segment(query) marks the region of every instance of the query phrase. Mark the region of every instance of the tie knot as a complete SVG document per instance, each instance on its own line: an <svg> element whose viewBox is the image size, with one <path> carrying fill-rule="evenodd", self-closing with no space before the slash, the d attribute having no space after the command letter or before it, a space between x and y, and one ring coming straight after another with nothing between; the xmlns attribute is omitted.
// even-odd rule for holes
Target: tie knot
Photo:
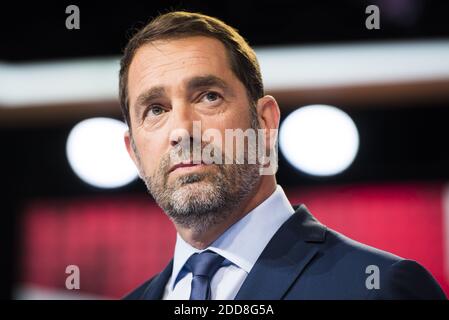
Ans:
<svg viewBox="0 0 449 320"><path fill-rule="evenodd" d="M225 258L216 253L208 250L201 253L196 253L190 257L186 263L187 269L193 273L193 277L200 276L204 276L210 279L221 266Z"/></svg>

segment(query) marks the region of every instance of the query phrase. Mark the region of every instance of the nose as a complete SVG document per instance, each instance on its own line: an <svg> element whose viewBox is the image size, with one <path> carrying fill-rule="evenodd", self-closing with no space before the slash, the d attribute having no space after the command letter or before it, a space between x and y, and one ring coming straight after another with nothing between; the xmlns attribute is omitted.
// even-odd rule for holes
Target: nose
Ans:
<svg viewBox="0 0 449 320"><path fill-rule="evenodd" d="M180 103L172 106L172 112L170 122L171 122L169 136L169 142L172 148L181 143L191 143L193 140L193 124L196 119L194 112L189 104L184 103Z"/></svg>

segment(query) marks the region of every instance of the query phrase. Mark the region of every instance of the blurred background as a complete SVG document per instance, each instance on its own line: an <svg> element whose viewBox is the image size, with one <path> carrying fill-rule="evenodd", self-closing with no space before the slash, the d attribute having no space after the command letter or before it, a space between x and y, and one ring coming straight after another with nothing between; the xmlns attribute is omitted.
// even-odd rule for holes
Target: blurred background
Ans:
<svg viewBox="0 0 449 320"><path fill-rule="evenodd" d="M278 1L157 1L115 3L69 2L0 5L0 125L2 182L0 216L1 257L0 296L5 299L117 299L162 269L173 256L175 229L147 192L127 157L121 136L124 130L118 102L118 59L131 34L152 17L172 9L197 11L217 17L239 30L258 53L267 93L277 97L282 113L280 136L278 181L294 204L304 203L322 223L362 242L419 262L429 270L449 295L449 128L449 3L445 1L404 0ZM66 268L74 264L80 269L80 290L66 290ZM78 5L80 21L79 29L66 29L67 5ZM368 29L366 23L373 11L365 12L370 4L379 8L379 29Z"/></svg>

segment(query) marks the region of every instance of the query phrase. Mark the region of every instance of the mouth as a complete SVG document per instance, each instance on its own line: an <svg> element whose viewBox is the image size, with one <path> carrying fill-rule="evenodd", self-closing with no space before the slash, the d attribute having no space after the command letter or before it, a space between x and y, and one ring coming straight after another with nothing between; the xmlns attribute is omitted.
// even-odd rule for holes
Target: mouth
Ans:
<svg viewBox="0 0 449 320"><path fill-rule="evenodd" d="M172 166L169 171L169 174L175 171L186 171L195 170L206 166L208 165L203 162L199 163L196 164L191 161L187 162L181 162Z"/></svg>

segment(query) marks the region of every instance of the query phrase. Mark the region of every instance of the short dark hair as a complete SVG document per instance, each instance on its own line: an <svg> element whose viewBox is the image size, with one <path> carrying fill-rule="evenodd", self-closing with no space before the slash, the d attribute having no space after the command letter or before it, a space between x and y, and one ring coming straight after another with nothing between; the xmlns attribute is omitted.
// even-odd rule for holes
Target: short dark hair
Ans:
<svg viewBox="0 0 449 320"><path fill-rule="evenodd" d="M130 65L137 50L144 45L159 40L183 38L194 36L204 36L217 39L225 45L230 62L231 69L237 78L242 82L246 89L248 97L253 104L264 95L263 83L259 65L254 51L240 34L233 28L218 19L203 14L180 11L176 11L160 15L154 19L134 35L129 41L124 50L123 56L120 62L119 85L119 95L120 103L123 115L130 129L131 129L128 95L128 74Z"/></svg>

